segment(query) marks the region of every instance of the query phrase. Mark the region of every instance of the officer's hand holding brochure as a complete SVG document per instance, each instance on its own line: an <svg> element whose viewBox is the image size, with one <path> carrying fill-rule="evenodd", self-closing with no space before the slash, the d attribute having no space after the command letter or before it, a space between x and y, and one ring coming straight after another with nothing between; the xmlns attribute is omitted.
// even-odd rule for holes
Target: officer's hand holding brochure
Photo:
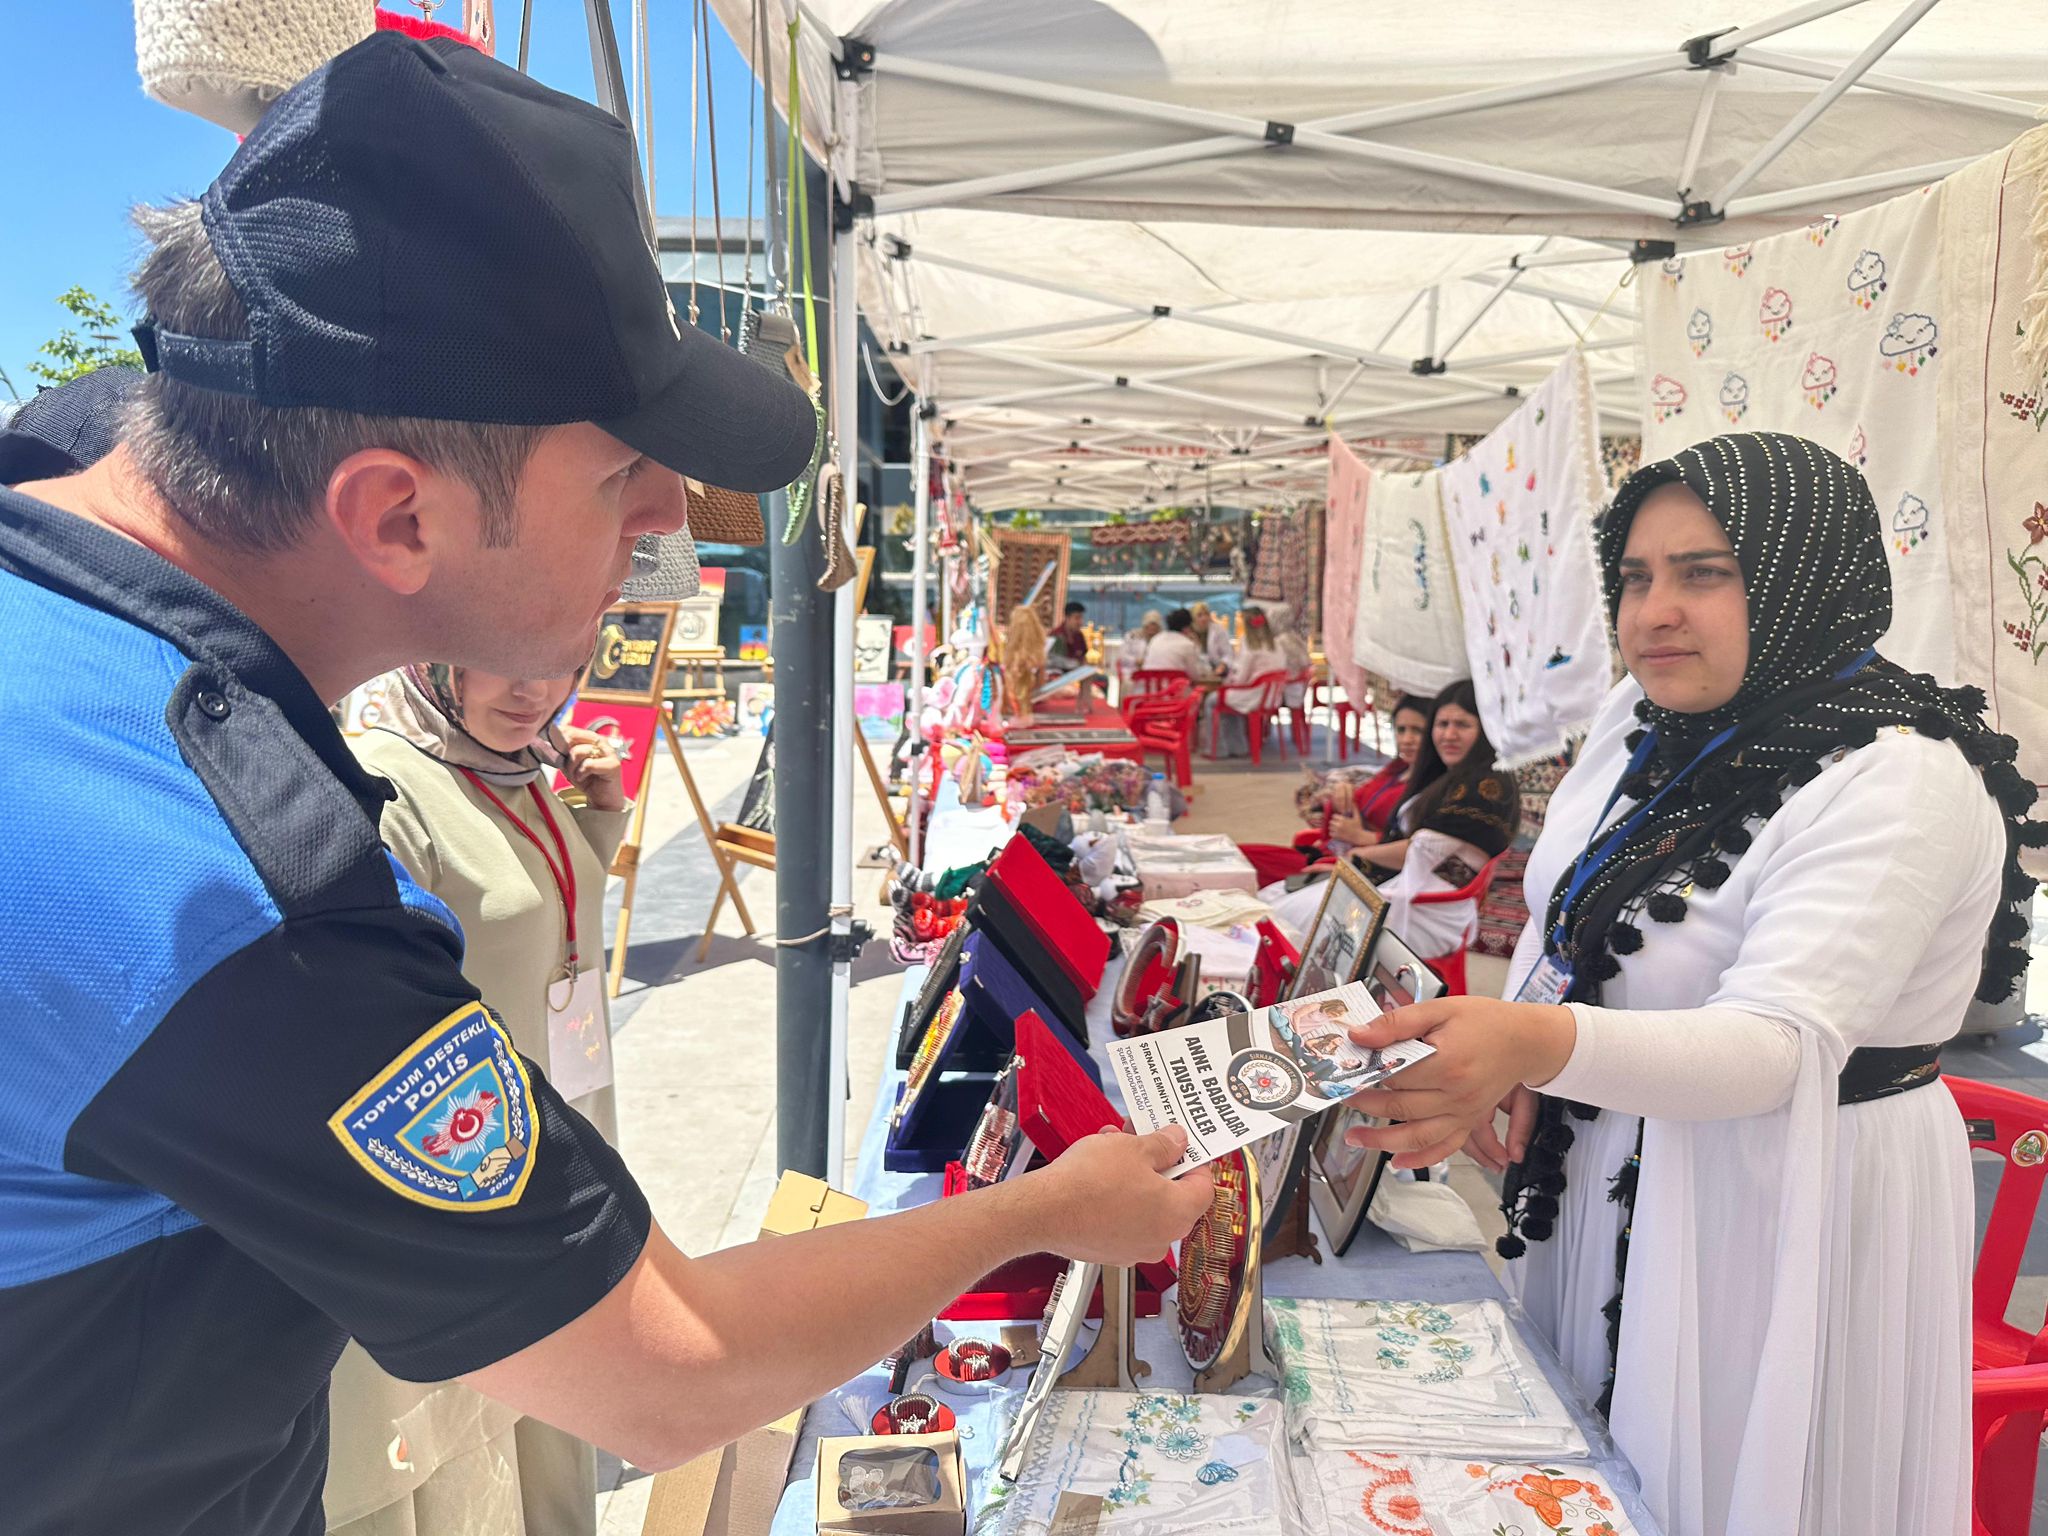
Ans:
<svg viewBox="0 0 2048 1536"><path fill-rule="evenodd" d="M1350 1028L1369 1024L1383 1013L1362 982L1155 1034L1111 1041L1109 1054L1132 1126L1141 1135L1171 1123L1184 1129L1189 1144L1172 1174L1196 1167L1314 1115L1434 1054L1434 1047L1417 1040L1401 1041L1379 1051L1352 1042Z"/></svg>

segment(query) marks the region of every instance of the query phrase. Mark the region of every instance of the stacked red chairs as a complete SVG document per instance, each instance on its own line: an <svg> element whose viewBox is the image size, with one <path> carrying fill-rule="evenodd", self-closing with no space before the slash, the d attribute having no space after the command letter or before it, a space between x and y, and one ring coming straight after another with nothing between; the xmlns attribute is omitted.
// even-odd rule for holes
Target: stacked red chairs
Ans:
<svg viewBox="0 0 2048 1536"><path fill-rule="evenodd" d="M1122 717L1148 759L1155 752L1165 757L1179 787L1185 790L1193 784L1192 757L1201 697L1188 688L1185 674L1168 674L1178 678L1182 686L1178 692L1165 691L1126 698L1121 706Z"/></svg>

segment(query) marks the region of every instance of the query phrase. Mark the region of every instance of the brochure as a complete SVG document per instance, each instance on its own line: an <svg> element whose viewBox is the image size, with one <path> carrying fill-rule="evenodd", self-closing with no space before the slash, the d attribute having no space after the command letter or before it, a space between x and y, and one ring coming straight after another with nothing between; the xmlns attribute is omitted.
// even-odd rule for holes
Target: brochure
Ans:
<svg viewBox="0 0 2048 1536"><path fill-rule="evenodd" d="M1201 1165L1319 1113L1434 1053L1434 1047L1420 1041L1401 1041L1381 1051L1353 1044L1348 1031L1382 1015L1363 983L1351 984L1177 1029L1109 1042L1108 1052L1133 1128L1142 1134L1168 1124L1180 1125L1189 1144L1174 1173Z"/></svg>

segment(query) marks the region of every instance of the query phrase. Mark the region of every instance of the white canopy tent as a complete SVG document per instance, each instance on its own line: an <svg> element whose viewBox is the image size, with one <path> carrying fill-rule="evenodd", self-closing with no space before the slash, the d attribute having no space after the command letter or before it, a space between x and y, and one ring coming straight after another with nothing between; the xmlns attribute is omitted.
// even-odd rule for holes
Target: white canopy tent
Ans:
<svg viewBox="0 0 2048 1536"><path fill-rule="evenodd" d="M1255 7L1215 0L889 0L811 0L798 33L806 136L856 191L862 305L908 379L940 410L946 449L981 505L1146 504L1237 481L1255 495L1308 488L1327 422L1347 436L1488 428L1575 343L1588 346L1609 431L1633 427L1632 295L1616 291L1635 240L1689 248L1737 243L1932 180L2013 138L2048 101L2048 11L1981 0L1817 0L1746 24L1723 0L1678 0L1657 6L1574 0L1506 13L1490 0L1273 0ZM788 34L771 26L767 78L784 91ZM714 0L737 37L761 0Z"/></svg>

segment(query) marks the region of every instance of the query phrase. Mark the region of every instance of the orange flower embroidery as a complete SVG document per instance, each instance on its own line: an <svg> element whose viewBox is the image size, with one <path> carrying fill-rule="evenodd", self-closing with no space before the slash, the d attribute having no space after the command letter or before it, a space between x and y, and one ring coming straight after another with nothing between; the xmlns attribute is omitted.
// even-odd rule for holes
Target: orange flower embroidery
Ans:
<svg viewBox="0 0 2048 1536"><path fill-rule="evenodd" d="M1465 1470L1468 1476L1475 1478L1484 1478L1487 1470L1479 1464L1467 1464Z"/></svg>
<svg viewBox="0 0 2048 1536"><path fill-rule="evenodd" d="M1562 1524L1564 1517L1562 1500L1582 1491L1585 1485L1576 1480L1552 1478L1542 1474L1532 1473L1523 1477L1514 1491L1516 1499L1532 1509L1546 1524L1554 1528Z"/></svg>
<svg viewBox="0 0 2048 1536"><path fill-rule="evenodd" d="M1615 1529L1610 1523L1603 1521L1587 1527L1586 1536L1616 1536Z"/></svg>
<svg viewBox="0 0 2048 1536"><path fill-rule="evenodd" d="M2030 535L2030 543L2038 544L2048 537L2048 504L2037 502L2033 515L2024 520L2024 526Z"/></svg>
<svg viewBox="0 0 2048 1536"><path fill-rule="evenodd" d="M1592 1503L1598 1509L1604 1512L1613 1509L1613 1502L1594 1484L1588 1482L1586 1490Z"/></svg>
<svg viewBox="0 0 2048 1536"><path fill-rule="evenodd" d="M1411 1493L1399 1493L1390 1497L1387 1502L1387 1510L1398 1519L1413 1522L1420 1522L1424 1516L1420 1500ZM1611 1528L1606 1536L1614 1536Z"/></svg>

